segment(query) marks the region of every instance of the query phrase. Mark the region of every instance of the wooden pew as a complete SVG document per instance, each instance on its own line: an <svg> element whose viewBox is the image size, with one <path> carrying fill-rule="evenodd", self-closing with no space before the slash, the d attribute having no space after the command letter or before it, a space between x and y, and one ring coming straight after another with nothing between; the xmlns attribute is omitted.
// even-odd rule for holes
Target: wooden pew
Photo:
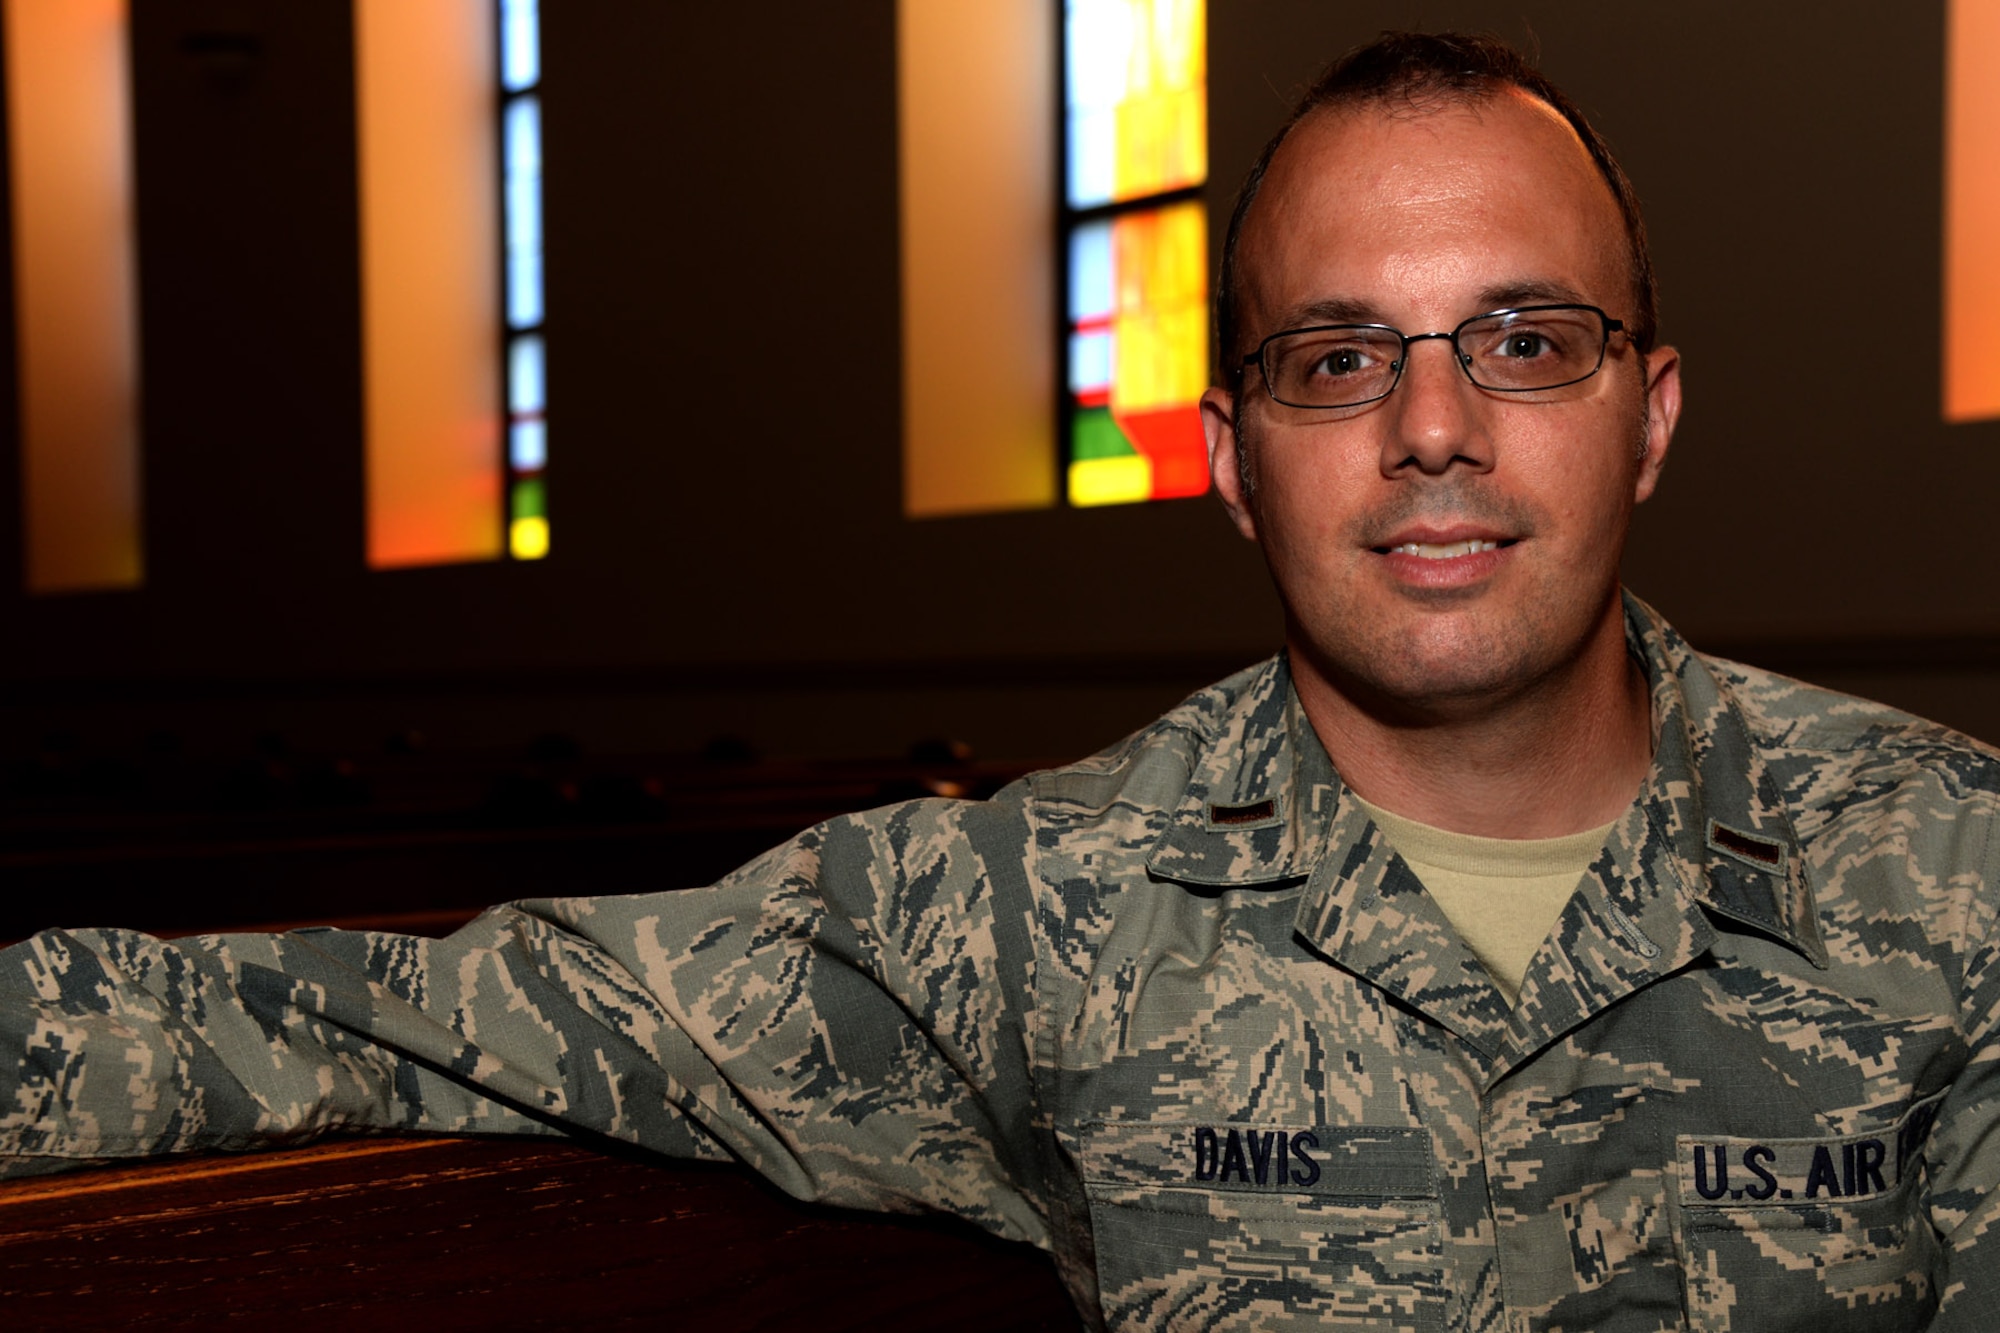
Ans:
<svg viewBox="0 0 2000 1333"><path fill-rule="evenodd" d="M282 1152L165 1161L0 1183L0 1325L8 1329L328 1328L381 1330L683 1328L713 1330L1006 1330L1077 1329L1078 1322L1045 1256L948 1221L881 1217L800 1205L734 1168L617 1158L558 1141L397 1137L347 1140Z"/></svg>

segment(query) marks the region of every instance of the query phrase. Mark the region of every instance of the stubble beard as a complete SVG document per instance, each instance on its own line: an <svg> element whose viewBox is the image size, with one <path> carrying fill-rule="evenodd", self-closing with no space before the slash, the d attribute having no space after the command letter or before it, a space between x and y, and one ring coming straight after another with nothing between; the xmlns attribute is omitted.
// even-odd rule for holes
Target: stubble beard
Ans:
<svg viewBox="0 0 2000 1333"><path fill-rule="evenodd" d="M1317 607L1291 607L1295 637L1308 643L1320 670L1352 703L1389 720L1443 719L1486 708L1507 696L1533 688L1565 656L1562 606L1554 588L1506 599L1491 585L1439 590L1399 587L1387 591L1366 576L1329 587ZM1488 490L1470 473L1462 473L1395 493L1391 501L1353 519L1341 536L1348 551L1371 552L1384 547L1397 529L1427 518L1456 522L1471 521L1529 540L1543 527L1537 506Z"/></svg>

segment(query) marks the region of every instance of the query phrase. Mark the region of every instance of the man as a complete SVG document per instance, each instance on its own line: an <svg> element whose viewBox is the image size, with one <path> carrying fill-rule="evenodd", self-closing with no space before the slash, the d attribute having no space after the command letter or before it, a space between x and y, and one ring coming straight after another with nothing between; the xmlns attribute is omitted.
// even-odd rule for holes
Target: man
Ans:
<svg viewBox="0 0 2000 1333"><path fill-rule="evenodd" d="M1232 229L1222 291L1225 382L1203 399L1217 486L1237 527L1262 546L1286 607L1286 654L1204 692L1113 750L978 803L920 802L824 824L704 891L514 905L441 942L329 931L168 944L116 932L49 933L0 957L0 1038L26 1054L0 1073L0 1146L23 1172L86 1158L291 1141L331 1128L606 1134L670 1154L741 1158L796 1194L867 1207L944 1209L1052 1251L1085 1316L1117 1328L1848 1329L1977 1328L2000 1298L1996 893L2000 882L2000 756L1910 717L1697 656L1616 580L1630 512L1655 486L1680 406L1678 358L1652 341L1651 276L1629 187L1581 116L1507 49L1483 40L1391 36L1334 67L1259 167Z"/></svg>

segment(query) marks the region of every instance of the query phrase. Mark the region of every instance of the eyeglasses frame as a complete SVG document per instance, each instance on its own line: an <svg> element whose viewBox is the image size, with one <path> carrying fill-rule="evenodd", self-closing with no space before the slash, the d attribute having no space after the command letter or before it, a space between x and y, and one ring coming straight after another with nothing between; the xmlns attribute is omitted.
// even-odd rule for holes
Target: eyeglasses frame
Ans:
<svg viewBox="0 0 2000 1333"><path fill-rule="evenodd" d="M1264 339L1253 352L1243 357L1243 368L1257 367L1271 401L1302 410L1332 411L1364 406L1385 399L1397 388L1409 361L1409 346L1420 341L1443 339L1451 341L1454 361L1471 385L1489 393L1540 393L1568 387L1594 377L1602 367L1612 335L1626 332L1624 323L1593 304L1567 302L1502 308L1468 317L1451 330L1410 335L1383 323L1345 323L1316 325L1282 330ZM1472 358L1461 352L1456 339L1471 324L1502 316L1528 314L1555 310L1587 311L1598 316L1603 328L1598 357L1588 372L1560 383L1529 388L1508 388L1483 385L1473 378L1470 366ZM1263 358L1268 347L1277 340L1302 334L1345 329L1376 329L1395 336L1400 344L1398 359L1393 363L1394 377L1381 393L1350 403L1326 405L1292 403L1278 397Z"/></svg>

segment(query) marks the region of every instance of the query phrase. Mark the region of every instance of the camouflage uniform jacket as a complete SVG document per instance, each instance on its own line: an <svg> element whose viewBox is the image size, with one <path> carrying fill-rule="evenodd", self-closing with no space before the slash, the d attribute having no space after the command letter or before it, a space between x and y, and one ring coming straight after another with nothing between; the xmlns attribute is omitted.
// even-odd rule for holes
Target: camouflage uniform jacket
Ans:
<svg viewBox="0 0 2000 1333"><path fill-rule="evenodd" d="M0 1147L18 1173L76 1158L291 1142L331 1128L600 1133L677 1155L738 1156L791 1192L869 1208L940 1208L1052 1250L1087 1316L1120 1328L1896 1330L1989 1327L2000 1310L2000 934L2000 755L1916 719L1697 655L1636 601L1627 624L1652 681L1657 754L1650 778L1581 882L1510 1008L1410 872L1343 790L1276 659L1201 693L1118 748L980 802L907 804L820 825L707 890L514 904L441 941L329 930L166 943L114 931L49 932L0 956L0 1102Z"/></svg>

